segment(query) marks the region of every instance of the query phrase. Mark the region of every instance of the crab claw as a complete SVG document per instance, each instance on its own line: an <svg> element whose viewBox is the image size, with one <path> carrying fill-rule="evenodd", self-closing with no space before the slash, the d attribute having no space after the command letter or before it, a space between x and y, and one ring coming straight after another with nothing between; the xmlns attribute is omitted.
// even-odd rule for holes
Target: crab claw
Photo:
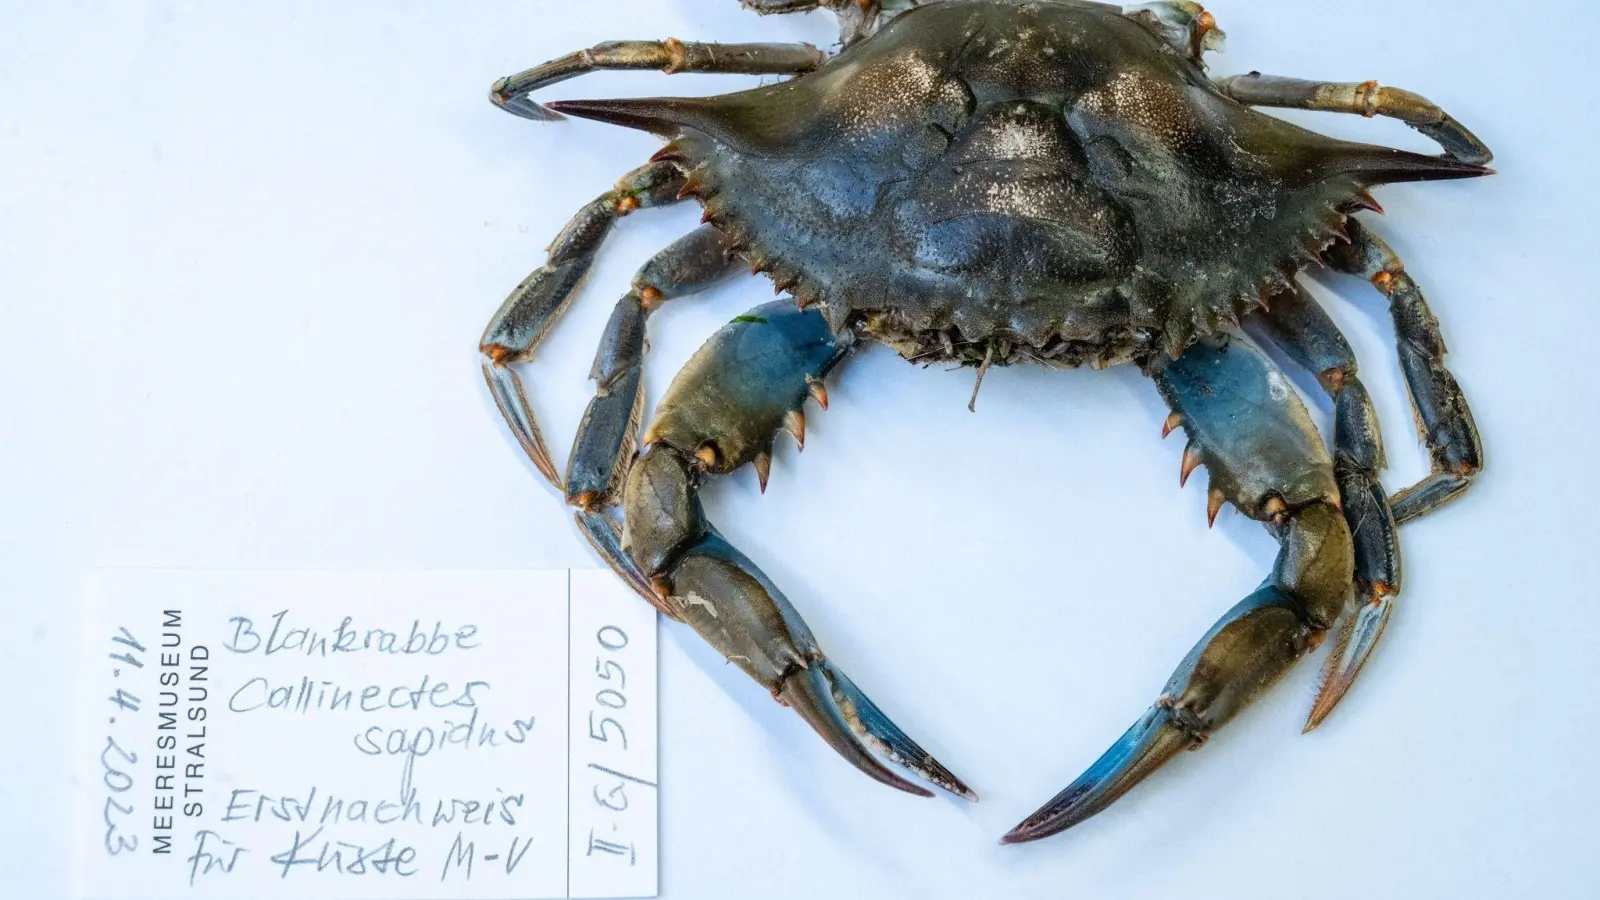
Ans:
<svg viewBox="0 0 1600 900"><path fill-rule="evenodd" d="M1347 613L1340 624L1333 649L1324 666L1320 688L1303 731L1308 732L1320 725L1349 689L1377 644L1392 613L1396 592L1380 584L1369 599Z"/></svg>
<svg viewBox="0 0 1600 900"><path fill-rule="evenodd" d="M1031 841L1066 830L1103 810L1184 749L1197 748L1315 647L1342 608L1354 578L1353 541L1339 498L1332 462L1304 407L1270 358L1248 340L1220 338L1201 341L1155 375L1163 395L1182 418L1192 443L1190 449L1212 473L1212 487L1244 513L1266 525L1282 545L1271 575L1260 587L1225 613L1176 668L1153 706L1121 738L1068 787L1005 836L1004 843Z"/></svg>
<svg viewBox="0 0 1600 900"><path fill-rule="evenodd" d="M918 796L933 796L932 792L901 777L883 765L869 750L877 752L895 763L913 771L947 791L968 801L977 801L977 794L912 740L890 720L831 662L823 660L786 678L779 700L794 709L835 751L866 774L884 784Z"/></svg>
<svg viewBox="0 0 1600 900"><path fill-rule="evenodd" d="M791 301L776 301L755 308L726 325L697 352L666 392L644 439L645 450L629 470L622 493L627 533L621 543L668 613L694 629L711 647L799 716L848 762L873 779L911 794L929 796L931 792L893 772L885 759L960 797L976 800L974 792L902 731L826 656L799 613L757 565L729 543L707 522L698 493L705 480L754 462L763 481L768 477L773 436L782 427L803 438L802 404L820 392L820 381L847 351L849 338L833 334L819 312L797 310Z"/></svg>
<svg viewBox="0 0 1600 900"><path fill-rule="evenodd" d="M963 799L974 802L979 799L977 794L894 724L847 676L832 663L825 661L823 665L833 688L833 697L853 732L875 751L895 763L915 772L937 786Z"/></svg>
<svg viewBox="0 0 1600 900"><path fill-rule="evenodd" d="M1178 725L1172 708L1158 702L1083 774L1043 806L1001 838L1003 844L1025 843L1050 836L1073 826L1101 811L1182 750L1198 746L1199 742L1192 734Z"/></svg>
<svg viewBox="0 0 1600 900"><path fill-rule="evenodd" d="M1276 576L1233 607L1195 646L1173 674L1158 700L1121 738L1069 786L1001 839L1003 843L1027 842L1059 833L1102 811L1182 750L1196 748L1315 645L1321 631L1308 615L1305 603L1273 583ZM1326 506L1308 508L1301 520L1290 524L1289 554L1304 557L1322 552L1327 530L1343 527L1342 515Z"/></svg>
<svg viewBox="0 0 1600 900"><path fill-rule="evenodd" d="M778 695L779 701L792 708L842 757L871 778L896 789L919 796L932 797L932 792L901 777L879 762L852 734L841 710L833 698L831 686L826 674L820 667L813 666L790 675Z"/></svg>
<svg viewBox="0 0 1600 900"><path fill-rule="evenodd" d="M823 653L798 613L749 559L711 530L683 554L666 581L668 606L728 659L767 687L778 701L796 711L842 758L876 781L917 796L932 796L932 792L898 775L875 756L874 752L963 799L976 800L976 794L896 725Z"/></svg>

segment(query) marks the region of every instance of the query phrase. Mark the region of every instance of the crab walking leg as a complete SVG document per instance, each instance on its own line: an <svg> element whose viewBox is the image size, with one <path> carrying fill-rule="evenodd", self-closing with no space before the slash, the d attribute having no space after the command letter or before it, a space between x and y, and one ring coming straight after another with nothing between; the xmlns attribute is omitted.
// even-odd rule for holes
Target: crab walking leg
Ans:
<svg viewBox="0 0 1600 900"><path fill-rule="evenodd" d="M1402 524L1425 514L1463 494L1482 467L1482 443L1464 394L1443 361L1447 350L1439 326L1422 293L1392 249L1353 218L1349 222L1350 245L1334 245L1326 255L1332 268L1364 277L1388 297L1395 326L1400 365L1410 392L1421 436L1428 449L1433 472L1417 484L1397 492L1391 500L1395 521Z"/></svg>
<svg viewBox="0 0 1600 900"><path fill-rule="evenodd" d="M834 5L833 0L740 0L741 6L746 9L762 15L799 13L812 11L821 8Z"/></svg>
<svg viewBox="0 0 1600 900"><path fill-rule="evenodd" d="M510 366L530 360L534 351L567 306L590 269L598 249L618 218L636 209L674 202L683 185L683 175L674 164L656 161L628 174L612 189L584 206L550 244L547 261L515 287L490 321L480 342L485 379L498 407L518 441L541 474L559 490L562 484L526 396L523 384Z"/></svg>
<svg viewBox="0 0 1600 900"><path fill-rule="evenodd" d="M645 328L648 315L668 300L702 291L738 267L725 252L722 237L713 226L704 225L675 242L643 266L633 279L633 286L614 308L589 375L597 387L574 441L565 480L567 502L578 508L577 521L581 530L612 569L644 597L670 616L674 615L653 592L647 580L622 549L620 528L606 510L619 500L622 483L636 446L643 403L642 365L645 352Z"/></svg>
<svg viewBox="0 0 1600 900"><path fill-rule="evenodd" d="M704 225L670 245L637 272L631 288L615 306L589 374L597 389L575 438L566 475L566 502L588 512L614 504L637 436L643 394L641 372L645 348L646 317L666 301L702 291L737 268L739 264L725 253L722 235L712 226Z"/></svg>
<svg viewBox="0 0 1600 900"><path fill-rule="evenodd" d="M1312 81L1252 73L1219 79L1216 84L1225 94L1246 105L1359 114L1367 117L1382 116L1398 119L1438 143L1452 159L1480 165L1486 164L1494 158L1490 149L1462 124L1426 98L1406 90L1383 86L1374 81L1359 83L1336 83Z"/></svg>
<svg viewBox="0 0 1600 900"><path fill-rule="evenodd" d="M927 0L740 0L743 7L763 15L796 13L824 9L834 11L838 21L842 45L848 46L874 33L890 18Z"/></svg>
<svg viewBox="0 0 1600 900"><path fill-rule="evenodd" d="M1344 335L1314 300L1300 293L1275 296L1262 320L1272 341L1300 365L1314 373L1334 402L1334 472L1339 484L1342 507L1354 541L1355 604L1344 616L1322 674L1322 683L1304 729L1308 731L1320 724L1348 690L1383 633L1401 586L1401 558L1394 517L1377 475L1385 463L1378 421L1367 391L1358 376L1356 359Z"/></svg>
<svg viewBox="0 0 1600 900"><path fill-rule="evenodd" d="M1332 463L1305 409L1282 372L1260 350L1242 339L1221 337L1201 341L1155 374L1158 386L1191 440L1183 458L1185 474L1202 462L1209 471L1213 490L1251 517L1264 522L1282 544L1272 575L1252 594L1235 606L1199 641L1176 670L1154 705L1082 776L1003 838L1004 843L1026 842L1055 834L1100 812L1180 751L1197 747L1316 646L1342 606L1352 578L1352 541L1338 499Z"/></svg>
<svg viewBox="0 0 1600 900"><path fill-rule="evenodd" d="M821 381L847 350L848 338L835 337L818 311L799 312L791 301L780 300L758 307L720 330L690 361L666 392L645 438L646 450L630 470L624 493L627 550L665 605L728 659L798 714L849 762L874 779L912 794L930 795L927 790L897 775L872 754L873 749L938 785L968 799L976 799L970 790L887 718L824 654L796 610L754 563L724 540L706 520L697 492L705 478L754 463L764 485L769 471L772 440L781 427L803 443L805 398L825 399Z"/></svg>
<svg viewBox="0 0 1600 900"><path fill-rule="evenodd" d="M529 98L534 91L596 70L660 70L669 75L686 72L733 74L800 74L820 67L826 56L810 44L709 44L671 39L663 41L616 41L603 43L497 80L490 88L489 99L503 110L525 118L540 121L556 121L564 117Z"/></svg>

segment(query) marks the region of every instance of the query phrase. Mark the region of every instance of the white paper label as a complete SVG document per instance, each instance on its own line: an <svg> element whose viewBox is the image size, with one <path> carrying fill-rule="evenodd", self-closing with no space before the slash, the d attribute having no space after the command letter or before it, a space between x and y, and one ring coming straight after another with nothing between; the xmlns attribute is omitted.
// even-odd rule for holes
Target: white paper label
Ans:
<svg viewBox="0 0 1600 900"><path fill-rule="evenodd" d="M657 890L656 613L606 571L364 573L99 570L90 577L79 695L78 895L86 900L526 900L655 896Z"/></svg>

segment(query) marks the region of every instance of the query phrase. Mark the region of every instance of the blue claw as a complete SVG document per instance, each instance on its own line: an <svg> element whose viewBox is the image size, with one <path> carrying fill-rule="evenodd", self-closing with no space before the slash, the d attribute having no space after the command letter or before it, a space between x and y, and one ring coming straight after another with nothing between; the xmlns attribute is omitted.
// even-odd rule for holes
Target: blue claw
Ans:
<svg viewBox="0 0 1600 900"><path fill-rule="evenodd" d="M1323 668L1318 696L1314 702L1303 731L1308 732L1319 726L1348 691L1378 643L1393 610L1395 595L1392 589L1375 591L1370 600L1362 602L1348 612L1340 624L1333 648Z"/></svg>
<svg viewBox="0 0 1600 900"><path fill-rule="evenodd" d="M1172 708L1157 703L1081 776L1042 807L1001 838L1003 844L1023 843L1054 835L1083 821L1101 811L1182 750L1198 746L1200 741L1178 725Z"/></svg>
<svg viewBox="0 0 1600 900"><path fill-rule="evenodd" d="M976 803L978 795L900 729L832 662L824 661L822 665L833 686L833 697L851 728L871 746L894 762L915 772L929 781L957 796Z"/></svg>
<svg viewBox="0 0 1600 900"><path fill-rule="evenodd" d="M1321 599L1314 609L1277 585L1286 568L1280 564L1279 572L1222 617L1179 664L1156 703L1116 743L1068 787L1002 838L1002 844L1023 843L1062 832L1103 810L1184 749L1194 749L1279 678L1314 645L1325 627L1316 616L1335 610L1343 591L1318 590ZM1349 537L1340 512L1323 504L1299 512L1289 520L1282 557L1299 561L1318 554L1342 558L1334 567L1342 585L1348 582ZM1307 585L1326 576L1312 567L1290 577Z"/></svg>
<svg viewBox="0 0 1600 900"><path fill-rule="evenodd" d="M861 742L853 736L847 718L833 698L829 679L820 665L812 665L807 669L792 675L785 680L778 696L781 701L795 710L835 751L865 774L886 785L917 796L932 797L932 792L899 776L876 759Z"/></svg>
<svg viewBox="0 0 1600 900"><path fill-rule="evenodd" d="M801 716L841 757L874 780L911 794L932 797L932 792L898 775L875 756L874 752L961 797L976 799L971 790L899 729L822 653L808 627L785 598L754 563L710 529L670 564L664 579L671 588L666 604L672 614L694 628L707 642ZM670 489L665 479L656 481L656 487ZM640 543L651 537L639 535Z"/></svg>

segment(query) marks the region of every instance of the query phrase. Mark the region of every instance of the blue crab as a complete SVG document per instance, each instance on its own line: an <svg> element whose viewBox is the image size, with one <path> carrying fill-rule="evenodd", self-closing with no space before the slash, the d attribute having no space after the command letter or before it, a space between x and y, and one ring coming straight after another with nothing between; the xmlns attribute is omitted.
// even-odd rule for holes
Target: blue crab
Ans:
<svg viewBox="0 0 1600 900"><path fill-rule="evenodd" d="M886 766L885 759L960 797L975 794L890 720L822 649L781 591L706 520L697 492L708 479L753 464L764 490L779 430L804 443L807 399L827 408L826 376L856 345L878 340L910 359L989 367L1024 362L1060 367L1136 364L1172 409L1163 431L1185 430L1182 479L1202 465L1209 471L1208 516L1228 503L1265 526L1282 546L1269 578L1224 615L1183 660L1150 709L1079 778L1003 838L1012 843L1056 834L1105 808L1181 750L1196 748L1332 632L1336 639L1306 728L1315 727L1345 694L1380 638L1402 584L1396 527L1462 494L1481 467L1481 445L1428 304L1396 254L1354 214L1381 209L1368 191L1378 184L1485 176L1491 153L1464 126L1419 95L1373 83L1333 84L1259 75L1210 79L1201 58L1222 41L1211 14L1184 0L1124 8L1077 0L744 0L763 14L831 7L840 15L843 49L831 57L806 44L717 45L676 41L607 42L496 82L490 98L504 110L538 121L577 116L649 131L667 142L656 156L578 212L552 244L547 262L515 288L480 342L488 388L531 461L576 509L577 524L608 564L662 614L688 625L871 778L908 792L932 793ZM513 365L528 360L574 294L614 222L637 209L692 199L704 206L705 223L645 264L614 309L591 372L596 387L563 475L556 470ZM1368 279L1390 302L1402 366L1433 473L1390 498L1378 480L1384 459L1375 413L1347 341L1315 301L1295 289L1298 273L1313 262ZM641 437L646 317L665 302L703 289L740 265L769 276L784 299L758 306L715 333L670 385ZM724 96L536 103L531 92L598 68L793 75L792 79ZM1263 106L1397 117L1444 149L1438 157L1328 138L1256 111ZM1241 325L1317 376L1335 408L1331 455L1285 374Z"/></svg>

